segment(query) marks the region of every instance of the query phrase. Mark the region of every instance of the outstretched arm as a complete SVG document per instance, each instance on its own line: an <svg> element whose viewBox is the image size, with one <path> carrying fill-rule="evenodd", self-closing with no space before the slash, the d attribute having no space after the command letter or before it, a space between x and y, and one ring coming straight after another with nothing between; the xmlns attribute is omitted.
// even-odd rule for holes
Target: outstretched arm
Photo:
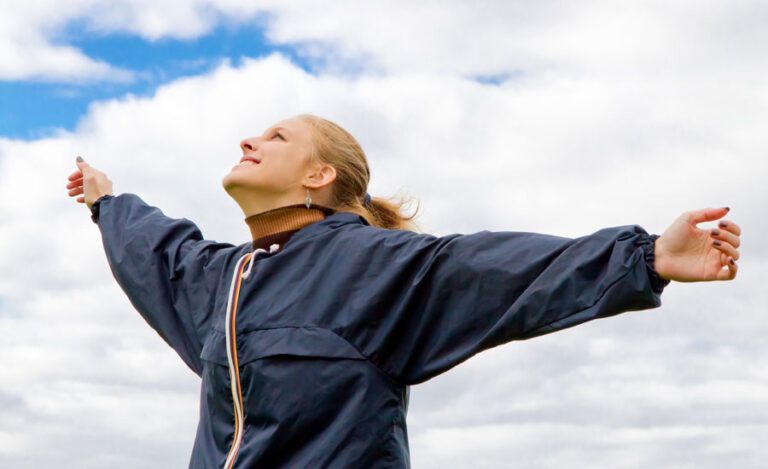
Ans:
<svg viewBox="0 0 768 469"><path fill-rule="evenodd" d="M585 236L571 238L528 232L481 232L463 235L457 234L440 237L403 231L381 230L359 237L366 240L358 253L352 240L345 244L346 253L353 258L366 258L367 272L360 289L352 289L351 305L359 305L360 329L351 332L361 350L386 373L404 384L417 384L448 370L479 352L510 341L527 339L565 329L589 321L629 311L654 308L661 305L661 293L673 278L690 281L724 278L708 269L698 270L694 267L713 255L714 249L694 251L689 246L701 241L701 232L688 230L683 234L683 226L701 219L694 213L682 218L662 236L650 234L639 225L608 227ZM663 246L664 252L657 263L655 247ZM733 240L730 235L721 232L717 236ZM731 221L727 225L738 229Z"/></svg>
<svg viewBox="0 0 768 469"><path fill-rule="evenodd" d="M79 170L70 176L70 196L83 194L77 201L87 204L91 211L93 221L98 224L108 262L116 280L132 304L142 316L198 375L203 366L199 357L204 339L209 329L216 297L215 293L222 280L226 266L237 249L234 245L204 239L198 227L188 219L168 217L159 209L145 203L138 195L127 193L113 196L111 185L105 174L84 162L78 161Z"/></svg>

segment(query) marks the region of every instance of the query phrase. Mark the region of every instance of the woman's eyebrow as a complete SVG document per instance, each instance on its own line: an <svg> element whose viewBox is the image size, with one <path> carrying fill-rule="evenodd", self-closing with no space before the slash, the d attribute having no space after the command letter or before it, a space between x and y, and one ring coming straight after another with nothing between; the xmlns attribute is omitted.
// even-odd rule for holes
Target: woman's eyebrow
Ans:
<svg viewBox="0 0 768 469"><path fill-rule="evenodd" d="M289 134L291 133L286 128L282 127L275 127L273 130L277 131L282 130Z"/></svg>

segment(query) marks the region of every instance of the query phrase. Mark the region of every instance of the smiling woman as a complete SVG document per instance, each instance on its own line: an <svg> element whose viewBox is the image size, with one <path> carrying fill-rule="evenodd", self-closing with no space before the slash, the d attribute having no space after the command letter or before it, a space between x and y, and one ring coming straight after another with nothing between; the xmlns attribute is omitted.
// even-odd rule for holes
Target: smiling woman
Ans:
<svg viewBox="0 0 768 469"><path fill-rule="evenodd" d="M416 215L406 216L400 212L405 203L404 199L397 203L380 199L373 199L371 204L364 203L370 176L367 160L361 147L353 136L333 122L310 114L302 114L279 122L265 131L262 135L246 138L240 144L243 155L240 160L222 180L223 187L240 206L246 217L306 200L314 200L316 205L353 212L365 217L372 225L387 228L413 229L415 225L411 221Z"/></svg>
<svg viewBox="0 0 768 469"><path fill-rule="evenodd" d="M172 219L131 192L114 196L107 175L78 159L78 170L69 176L69 195L88 205L102 235L105 252L115 278L139 313L201 379L200 418L189 467L195 468L231 467L394 468L411 467L406 419L410 386L425 382L489 348L562 330L594 319L661 306L660 295L671 280L686 281L732 280L736 274L741 228L727 219L713 232L697 229L696 223L719 219L728 212L727 207L685 211L662 235L651 234L638 225L611 226L577 238L527 232L500 231L438 236L415 232L397 204L366 197L370 173L364 154L356 140L335 122L302 113L241 142L243 157L224 177L221 184L243 210L253 240L238 245L203 239L200 229L187 218Z"/></svg>

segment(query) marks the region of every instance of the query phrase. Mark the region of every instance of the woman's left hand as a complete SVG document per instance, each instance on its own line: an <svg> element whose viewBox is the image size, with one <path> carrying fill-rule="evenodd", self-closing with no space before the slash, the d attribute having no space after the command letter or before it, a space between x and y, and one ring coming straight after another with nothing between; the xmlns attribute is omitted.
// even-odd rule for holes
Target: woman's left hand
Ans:
<svg viewBox="0 0 768 469"><path fill-rule="evenodd" d="M716 229L700 229L695 226L699 223L716 220L726 215L729 210L726 206L722 208L708 208L686 212L676 219L655 242L655 258L654 267L661 278L682 282L689 282L723 280L731 280L735 278L738 268L735 261L739 259L739 252L741 228L730 220L722 220Z"/></svg>

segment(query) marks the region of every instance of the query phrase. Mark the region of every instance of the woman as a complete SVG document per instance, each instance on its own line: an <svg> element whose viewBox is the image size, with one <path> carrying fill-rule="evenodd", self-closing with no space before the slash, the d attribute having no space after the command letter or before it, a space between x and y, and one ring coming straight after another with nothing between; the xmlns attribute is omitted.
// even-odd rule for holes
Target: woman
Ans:
<svg viewBox="0 0 768 469"><path fill-rule="evenodd" d="M660 295L670 280L685 282L735 279L741 228L731 221L721 220L719 230L699 230L695 224L722 218L729 208L710 208L683 213L661 236L648 234L640 225L610 227L575 239L527 232L480 232L439 237L415 232L398 204L370 197L366 192L370 176L366 158L356 139L333 122L306 113L281 121L258 136L241 141L243 157L222 180L223 187L242 209L253 240L237 245L207 240L190 220L169 218L131 192L113 196L111 180L78 157L78 170L69 175L68 193L87 205L101 232L108 261L118 283L142 316L202 379L200 419L190 462L192 468L237 467L347 468L410 467L406 420L409 386L423 382L494 346L561 330L597 318L661 306Z"/></svg>

